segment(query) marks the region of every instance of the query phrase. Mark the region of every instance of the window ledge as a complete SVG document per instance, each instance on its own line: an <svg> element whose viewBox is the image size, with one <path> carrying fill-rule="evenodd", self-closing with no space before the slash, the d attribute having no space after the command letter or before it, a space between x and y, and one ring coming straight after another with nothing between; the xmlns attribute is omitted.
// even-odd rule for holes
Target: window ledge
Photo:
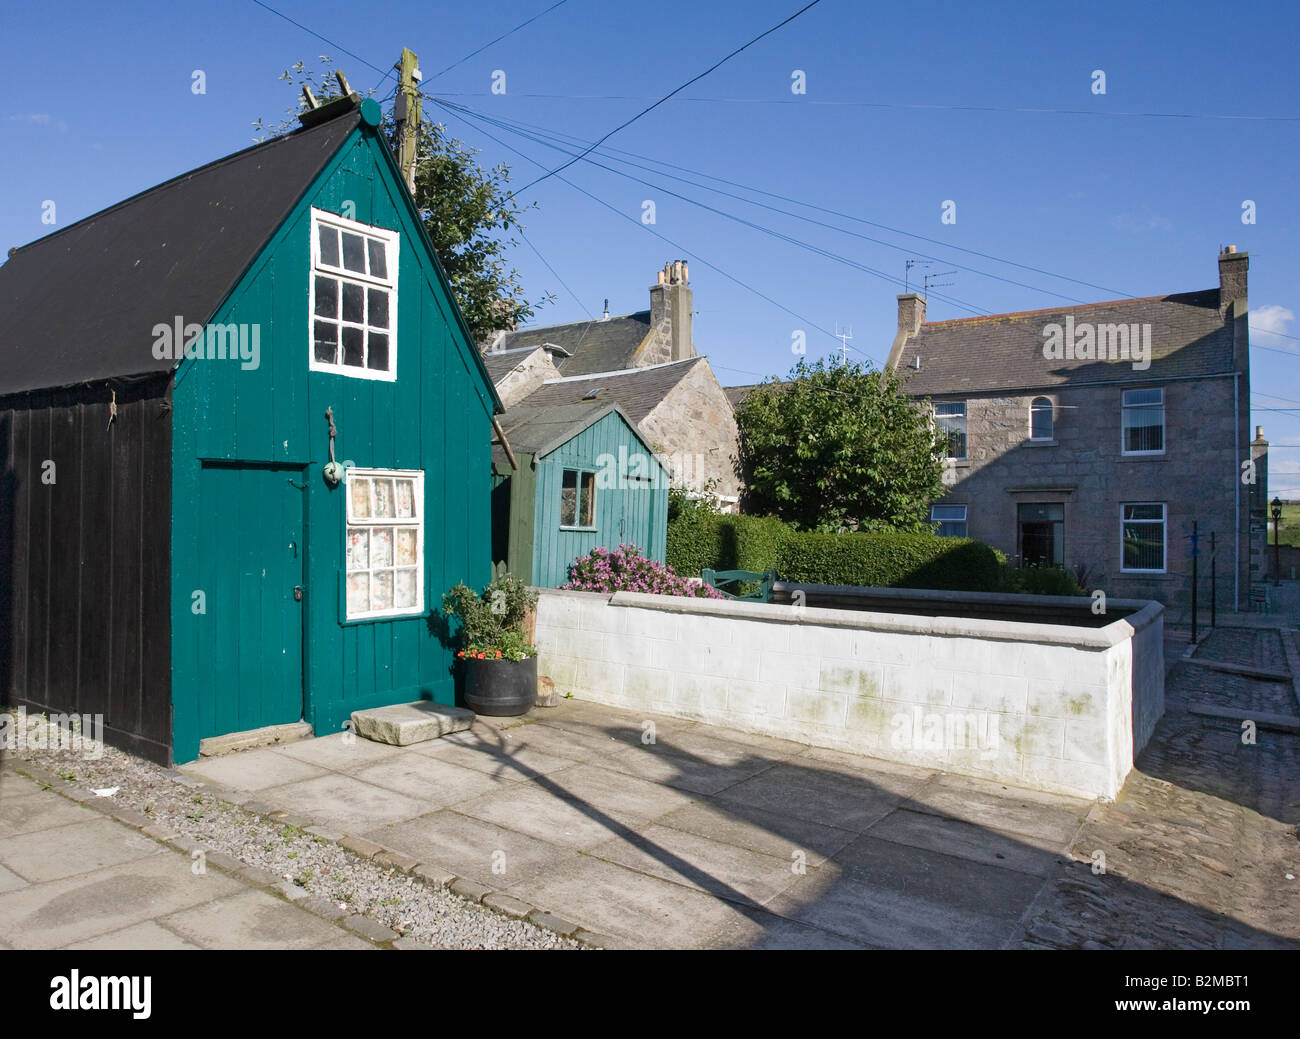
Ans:
<svg viewBox="0 0 1300 1039"><path fill-rule="evenodd" d="M559 530L567 532L585 532L598 533L600 528L591 526L572 526L560 525Z"/></svg>
<svg viewBox="0 0 1300 1039"><path fill-rule="evenodd" d="M1030 438L1023 442L1021 446L1034 447L1054 447L1060 445L1056 439L1034 439Z"/></svg>
<svg viewBox="0 0 1300 1039"><path fill-rule="evenodd" d="M1121 461L1133 461L1137 462L1144 461L1160 460L1166 458L1166 452L1160 452L1140 453L1122 452L1118 459Z"/></svg>

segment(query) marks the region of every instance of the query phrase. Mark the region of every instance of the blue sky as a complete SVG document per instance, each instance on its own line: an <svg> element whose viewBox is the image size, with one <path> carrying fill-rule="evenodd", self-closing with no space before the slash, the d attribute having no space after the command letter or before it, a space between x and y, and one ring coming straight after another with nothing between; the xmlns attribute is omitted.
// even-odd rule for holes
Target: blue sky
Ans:
<svg viewBox="0 0 1300 1039"><path fill-rule="evenodd" d="M527 236L566 286L522 243L512 257L531 296L556 295L534 323L581 320L608 300L614 314L644 309L655 273L667 259L690 259L697 345L727 384L788 370L792 332L805 330L810 357L837 349L836 327L852 326L854 355L883 361L895 328L897 285L862 268L901 279L907 257L934 256L930 272L958 271L930 296L930 319L966 316L971 311L1000 312L1214 287L1218 246L1231 243L1251 253L1253 419L1272 441L1272 492L1300 496L1300 349L1300 223L1295 187L1300 148L1300 69L1293 53L1300 17L1292 3L1242 5L1149 3L888 5L826 0L615 136L603 146L647 166L659 161L745 186L720 186L755 205L601 158L654 187L579 162L561 174L611 210L554 176L528 191ZM634 3L570 0L445 74L436 73L549 6L554 0L445 4L267 0L275 8L340 45L329 46L250 0L199 5L129 1L115 6L73 4L8 5L0 23L0 246L20 245L48 232L41 205L51 199L62 227L144 188L252 143L254 119L279 120L296 96L278 74L294 62L332 54L358 90L374 86L405 45L420 55L426 92L491 117L590 142L800 7L799 0ZM521 187L542 168L485 136L485 131L549 169L567 157L503 128L447 114L445 124L491 163L507 161ZM672 190L809 245L817 252L673 197ZM1091 284L1083 285L960 251L958 247ZM833 215L751 192L753 188L832 211ZM956 202L956 224L941 223L943 201ZM806 94L791 93L793 71L806 74ZM1256 204L1256 224L1241 223L1245 199ZM195 69L205 72L206 94L190 90ZM1106 72L1106 94L1091 90L1097 69ZM655 202L655 224L641 222L646 200ZM490 92L496 72L505 73L505 94ZM829 227L774 212L789 209Z"/></svg>

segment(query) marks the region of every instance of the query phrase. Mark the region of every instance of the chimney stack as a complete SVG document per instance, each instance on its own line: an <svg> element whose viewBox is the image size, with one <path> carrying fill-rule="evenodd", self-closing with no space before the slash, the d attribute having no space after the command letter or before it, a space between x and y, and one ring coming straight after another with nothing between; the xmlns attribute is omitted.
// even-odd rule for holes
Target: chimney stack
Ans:
<svg viewBox="0 0 1300 1039"><path fill-rule="evenodd" d="M1248 253L1238 252L1235 245L1226 245L1218 257L1220 284L1220 311L1226 316L1233 304L1239 301L1243 304L1242 312L1244 313L1247 294Z"/></svg>
<svg viewBox="0 0 1300 1039"><path fill-rule="evenodd" d="M916 292L897 295L898 307L898 320L897 331L886 364L887 370L896 371L901 360L903 349L907 340L918 333L926 318L926 299Z"/></svg>
<svg viewBox="0 0 1300 1039"><path fill-rule="evenodd" d="M693 294L689 284L688 264L683 260L667 262L657 275L657 284L650 287L651 303L651 339L640 363L647 365L679 360L696 356L692 332L692 316Z"/></svg>

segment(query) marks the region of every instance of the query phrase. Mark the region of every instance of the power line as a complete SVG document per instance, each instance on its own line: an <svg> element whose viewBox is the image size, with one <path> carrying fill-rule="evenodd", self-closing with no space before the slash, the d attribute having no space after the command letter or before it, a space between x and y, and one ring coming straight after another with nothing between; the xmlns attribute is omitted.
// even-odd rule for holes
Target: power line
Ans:
<svg viewBox="0 0 1300 1039"><path fill-rule="evenodd" d="M431 79L436 79L474 57L499 42L564 4L568 0L560 0L549 7L511 29L485 44L458 61L453 63L434 75Z"/></svg>
<svg viewBox="0 0 1300 1039"><path fill-rule="evenodd" d="M524 231L522 227L518 227L521 238L537 256L546 268L560 283L579 306L587 315L589 319L594 320L592 313L541 253Z"/></svg>
<svg viewBox="0 0 1300 1039"><path fill-rule="evenodd" d="M339 51L360 62L369 68L386 76L392 71L387 71L369 62L338 44L272 7L261 0L252 0L252 2L284 20L292 24ZM377 89L379 84L375 84ZM384 82L381 78L380 83Z"/></svg>
<svg viewBox="0 0 1300 1039"><path fill-rule="evenodd" d="M526 185L515 194L519 194L573 164L606 140L664 103L689 86L703 78L749 47L796 19L808 10L818 5L822 0L810 0L812 1L779 23L737 48L703 72L695 76L648 106L601 137L581 155L575 157L560 166L546 172Z"/></svg>
<svg viewBox="0 0 1300 1039"><path fill-rule="evenodd" d="M588 159L591 164L721 216L806 250L872 275L892 284L901 285L902 279L827 249L807 242L663 187ZM958 298L936 293L930 293L938 300L949 303L978 316L988 313L973 305ZM455 113L458 109L430 96L430 101L449 112ZM536 141L550 147L557 147L542 141ZM761 207L771 209L759 203L750 203ZM529 158L536 165L542 165Z"/></svg>

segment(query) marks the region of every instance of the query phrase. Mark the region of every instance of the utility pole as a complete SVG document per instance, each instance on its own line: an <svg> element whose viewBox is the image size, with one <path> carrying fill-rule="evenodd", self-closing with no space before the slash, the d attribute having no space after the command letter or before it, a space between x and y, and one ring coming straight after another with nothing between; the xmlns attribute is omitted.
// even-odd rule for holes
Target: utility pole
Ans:
<svg viewBox="0 0 1300 1039"><path fill-rule="evenodd" d="M841 332L837 322L835 337L841 340L841 361L842 365L847 365L847 342L853 338L852 327L850 326L847 331Z"/></svg>
<svg viewBox="0 0 1300 1039"><path fill-rule="evenodd" d="M417 56L407 48L403 48L397 67L400 73L398 90L395 99L394 115L398 128L398 164L410 192L414 197L415 187L415 167L418 138L421 122L422 107L419 86L421 78Z"/></svg>

